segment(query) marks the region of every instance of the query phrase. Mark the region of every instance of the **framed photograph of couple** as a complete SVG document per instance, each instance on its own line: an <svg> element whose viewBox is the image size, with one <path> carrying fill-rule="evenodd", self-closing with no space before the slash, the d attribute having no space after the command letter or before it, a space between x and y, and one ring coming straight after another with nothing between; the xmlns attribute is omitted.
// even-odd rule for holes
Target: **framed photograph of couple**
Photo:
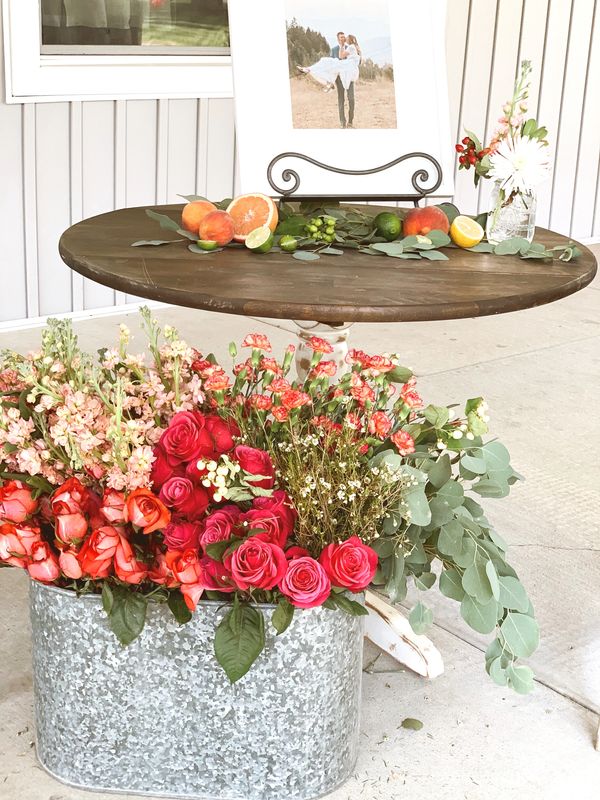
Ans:
<svg viewBox="0 0 600 800"><path fill-rule="evenodd" d="M230 36L233 62L236 115L238 190L244 192L260 191L267 194L309 197L402 197L415 195L452 196L453 151L450 127L445 52L445 0L290 0L229 0Z"/></svg>

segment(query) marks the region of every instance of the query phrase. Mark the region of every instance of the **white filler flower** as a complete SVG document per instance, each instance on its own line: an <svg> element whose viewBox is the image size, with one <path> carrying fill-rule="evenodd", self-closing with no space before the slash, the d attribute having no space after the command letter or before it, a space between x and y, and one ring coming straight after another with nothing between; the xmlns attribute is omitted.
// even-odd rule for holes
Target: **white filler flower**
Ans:
<svg viewBox="0 0 600 800"><path fill-rule="evenodd" d="M500 143L495 153L490 156L491 169L488 176L502 183L501 187L507 195L517 192L528 192L535 188L547 178L550 170L550 149L548 145L537 140L526 137L520 137L514 140L507 138Z"/></svg>

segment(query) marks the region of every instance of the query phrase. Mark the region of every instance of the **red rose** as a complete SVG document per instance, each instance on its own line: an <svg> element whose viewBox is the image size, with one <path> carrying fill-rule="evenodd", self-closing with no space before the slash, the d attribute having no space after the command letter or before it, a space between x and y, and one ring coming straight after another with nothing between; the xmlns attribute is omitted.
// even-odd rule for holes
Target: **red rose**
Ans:
<svg viewBox="0 0 600 800"><path fill-rule="evenodd" d="M206 588L212 591L217 591L227 593L235 592L236 588L233 582L231 574L224 565L208 557L203 557L201 561L205 571Z"/></svg>
<svg viewBox="0 0 600 800"><path fill-rule="evenodd" d="M9 565L21 568L25 568L29 562L33 546L37 543L41 541L40 529L28 526L17 526L11 523L0 524L0 561Z"/></svg>
<svg viewBox="0 0 600 800"><path fill-rule="evenodd" d="M310 557L301 557L290 560L287 572L279 585L280 590L290 601L296 607L306 609L322 605L329 596L331 591L331 582L323 567L314 559Z"/></svg>
<svg viewBox="0 0 600 800"><path fill-rule="evenodd" d="M147 534L166 527L170 520L171 516L169 511L157 497L149 489L137 489L130 494L126 501L126 520L143 529L143 533Z"/></svg>
<svg viewBox="0 0 600 800"><path fill-rule="evenodd" d="M204 443L203 450L200 455L206 459L210 459L217 460L220 455L230 452L234 447L234 437L240 436L240 430L234 420L224 420L218 416L214 415L206 418L206 431L210 440Z"/></svg>
<svg viewBox="0 0 600 800"><path fill-rule="evenodd" d="M78 554L78 560L84 575L93 579L107 578L112 572L113 558L119 543L120 531L112 526L104 526L94 531L84 542Z"/></svg>
<svg viewBox="0 0 600 800"><path fill-rule="evenodd" d="M9 481L0 488L0 516L9 522L20 523L36 512L38 505L37 501L33 499L31 489L21 481L16 480L14 481Z"/></svg>
<svg viewBox="0 0 600 800"><path fill-rule="evenodd" d="M80 513L73 513L71 514L64 514L56 517L56 524L55 531L57 539L62 543L69 544L72 542L77 542L83 539L88 531L88 522L85 516Z"/></svg>
<svg viewBox="0 0 600 800"><path fill-rule="evenodd" d="M234 451L234 456L243 470L253 476L263 476L263 480L248 480L252 485L260 488L269 489L274 486L275 478L275 469L269 454L265 451L249 447L242 445L238 445Z"/></svg>
<svg viewBox="0 0 600 800"><path fill-rule="evenodd" d="M214 543L231 539L234 534L236 526L240 520L241 513L238 507L233 505L227 505L212 513L203 521L202 528L200 535L200 546L205 551L207 546Z"/></svg>
<svg viewBox="0 0 600 800"><path fill-rule="evenodd" d="M253 508L243 514L240 521L244 524L243 531L250 534L251 537L257 536L262 540L279 546L283 548L287 542L287 535L282 527L280 518L271 511Z"/></svg>
<svg viewBox="0 0 600 800"><path fill-rule="evenodd" d="M163 536L165 544L169 550L178 550L197 549L199 544L200 526L198 523L188 522L172 522L163 530Z"/></svg>
<svg viewBox="0 0 600 800"><path fill-rule="evenodd" d="M176 476L168 479L163 485L160 491L160 498L165 505L174 509L177 513L187 517L191 520L196 520L204 514L209 504L209 495L203 487L195 486L189 478Z"/></svg>
<svg viewBox="0 0 600 800"><path fill-rule="evenodd" d="M238 588L245 591L251 587L261 589L270 590L280 582L287 571L288 563L282 548L269 542L262 541L259 537L251 537L244 542L229 556L225 560L225 566L229 569Z"/></svg>
<svg viewBox="0 0 600 800"><path fill-rule="evenodd" d="M162 446L158 445L153 449L154 460L152 465L151 478L152 484L154 488L159 489L173 474L174 468L170 463L166 452Z"/></svg>
<svg viewBox="0 0 600 800"><path fill-rule="evenodd" d="M59 565L60 569L65 576L71 579L76 580L82 577L82 570L78 560L76 551L66 550L59 553Z"/></svg>
<svg viewBox="0 0 600 800"><path fill-rule="evenodd" d="M281 531L281 535L284 541L292 534L297 518L297 513L292 504L291 500L284 490L276 490L271 497L259 497L254 499L253 504L253 508L271 512L279 519Z"/></svg>
<svg viewBox="0 0 600 800"><path fill-rule="evenodd" d="M51 498L52 512L56 515L80 513L86 511L88 499L87 496L88 491L77 478L70 478L61 486L55 491Z"/></svg>
<svg viewBox="0 0 600 800"><path fill-rule="evenodd" d="M200 457L202 446L206 439L205 430L205 417L201 412L193 411L186 411L175 414L171 420L169 426L160 438L159 445L164 451L170 465L175 466L181 463L186 463Z"/></svg>
<svg viewBox="0 0 600 800"><path fill-rule="evenodd" d="M329 576L334 586L348 589L353 592L359 592L365 589L371 582L375 574L378 563L377 553L370 547L361 542L358 536L353 536L340 544L331 544L326 547L319 557L319 561Z"/></svg>
<svg viewBox="0 0 600 800"><path fill-rule="evenodd" d="M119 524L125 522L125 495L121 492L111 489L105 489L100 510L107 522L111 524Z"/></svg>
<svg viewBox="0 0 600 800"><path fill-rule="evenodd" d="M303 557L309 557L310 553L304 548L297 546L292 546L285 551L286 559L290 560Z"/></svg>
<svg viewBox="0 0 600 800"><path fill-rule="evenodd" d="M118 544L114 556L114 568L116 576L122 581L134 585L140 584L147 576L147 570L144 564L138 561L128 540L123 534L120 534Z"/></svg>
<svg viewBox="0 0 600 800"><path fill-rule="evenodd" d="M197 550L191 548L184 551L169 551L166 555L166 561L169 568L171 569L176 580L183 584L192 584L201 582L203 575L203 568Z"/></svg>
<svg viewBox="0 0 600 800"><path fill-rule="evenodd" d="M60 571L57 557L50 547L47 542L40 540L33 545L31 553L31 560L27 567L28 573L33 579L43 583L51 583L57 579L60 575Z"/></svg>

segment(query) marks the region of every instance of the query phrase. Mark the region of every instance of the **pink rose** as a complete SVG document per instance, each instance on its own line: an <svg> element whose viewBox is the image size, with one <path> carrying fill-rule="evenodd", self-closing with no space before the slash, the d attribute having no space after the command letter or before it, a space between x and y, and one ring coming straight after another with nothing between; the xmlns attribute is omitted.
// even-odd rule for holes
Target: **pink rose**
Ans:
<svg viewBox="0 0 600 800"><path fill-rule="evenodd" d="M200 532L201 529L199 523L173 521L163 530L163 536L165 544L169 550L179 550L198 549Z"/></svg>
<svg viewBox="0 0 600 800"><path fill-rule="evenodd" d="M78 560L77 555L74 551L66 550L60 553L58 560L60 569L65 576L71 579L76 580L82 577L82 570Z"/></svg>
<svg viewBox="0 0 600 800"><path fill-rule="evenodd" d="M243 470L253 476L263 476L263 479L259 481L253 480L248 481L253 485L265 489L269 489L273 487L275 482L275 469L269 454L265 451L249 447L242 445L238 445L234 451L234 456Z"/></svg>
<svg viewBox="0 0 600 800"><path fill-rule="evenodd" d="M241 513L238 507L233 505L227 505L210 514L203 522L200 537L200 546L205 551L207 546L214 543L231 539L234 534L237 524L240 519Z"/></svg>
<svg viewBox="0 0 600 800"><path fill-rule="evenodd" d="M331 582L323 567L314 559L310 557L301 557L290 560L287 572L279 585L280 590L290 601L296 607L306 609L322 605L329 596L331 591Z"/></svg>
<svg viewBox="0 0 600 800"><path fill-rule="evenodd" d="M230 555L225 557L225 566L229 569L238 588L245 591L251 587L261 589L270 590L280 582L287 571L288 563L282 548L272 543L263 541L258 537L251 537L244 542Z"/></svg>
<svg viewBox="0 0 600 800"><path fill-rule="evenodd" d="M34 544L41 542L40 529L27 526L17 526L11 523L0 524L0 561L12 566L23 568L27 567Z"/></svg>
<svg viewBox="0 0 600 800"><path fill-rule="evenodd" d="M122 581L134 585L140 584L147 576L147 570L144 564L138 561L128 540L123 534L119 534L119 539L114 556L114 568L116 576Z"/></svg>
<svg viewBox="0 0 600 800"><path fill-rule="evenodd" d="M74 513L61 515L56 517L56 526L55 531L57 539L61 542L68 544L82 540L88 531L88 522L85 516L80 513Z"/></svg>
<svg viewBox="0 0 600 800"><path fill-rule="evenodd" d="M284 541L292 534L297 518L297 513L293 506L290 497L282 490L276 490L271 497L259 497L254 499L253 504L253 508L263 511L269 511L278 518L281 531L281 536Z"/></svg>
<svg viewBox="0 0 600 800"><path fill-rule="evenodd" d="M176 476L170 478L165 482L160 490L160 498L166 506L172 508L179 514L187 517L192 520L200 518L206 510L209 504L209 495L203 487L195 486L189 478Z"/></svg>
<svg viewBox="0 0 600 800"><path fill-rule="evenodd" d="M123 493L112 489L105 489L100 510L106 521L110 524L122 524L125 520L125 497Z"/></svg>
<svg viewBox="0 0 600 800"><path fill-rule="evenodd" d="M0 516L9 522L20 523L24 521L31 515L36 512L38 505L37 501L33 499L31 489L21 481L16 480L14 481L9 481L0 488Z"/></svg>
<svg viewBox="0 0 600 800"><path fill-rule="evenodd" d="M251 537L258 536L261 540L275 544L284 549L287 542L288 536L282 525L281 518L274 513L268 510L263 510L254 508L243 514L241 520L244 524L244 532L249 533Z"/></svg>
<svg viewBox="0 0 600 800"><path fill-rule="evenodd" d="M329 544L320 555L319 561L329 576L333 585L337 587L344 588L356 593L365 589L371 582L375 574L378 563L377 553L370 547L366 545L357 536L353 536L340 544Z"/></svg>
<svg viewBox="0 0 600 800"><path fill-rule="evenodd" d="M227 593L231 593L236 591L236 587L233 582L231 574L224 565L208 557L204 557L201 561L205 571L206 588L213 591L217 591Z"/></svg>
<svg viewBox="0 0 600 800"><path fill-rule="evenodd" d="M31 577L36 580L43 583L51 583L56 580L60 575L60 571L57 558L55 554L51 549L48 543L40 540L33 545L31 553L31 560L27 567L28 572Z"/></svg>

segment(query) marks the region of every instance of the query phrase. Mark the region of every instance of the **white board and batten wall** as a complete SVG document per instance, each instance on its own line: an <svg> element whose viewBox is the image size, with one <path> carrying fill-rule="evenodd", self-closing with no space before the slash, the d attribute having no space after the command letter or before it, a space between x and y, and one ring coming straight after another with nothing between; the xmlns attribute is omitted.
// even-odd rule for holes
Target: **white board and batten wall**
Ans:
<svg viewBox="0 0 600 800"><path fill-rule="evenodd" d="M0 323L13 325L30 318L73 311L78 312L129 303L134 299L86 280L71 272L57 255L59 233L78 220L119 207L180 201L178 195L195 193L218 199L232 194L234 182L235 141L232 99L164 99L0 104ZM553 178L540 193L538 223L584 241L600 240L600 0L450 0L447 27L447 50L452 130L460 140L464 127L490 135L503 102L508 98L520 58L531 58L535 67L531 109L553 134L555 161ZM486 210L490 186L485 181L477 192L472 186L472 174L457 173L454 202L467 213Z"/></svg>

